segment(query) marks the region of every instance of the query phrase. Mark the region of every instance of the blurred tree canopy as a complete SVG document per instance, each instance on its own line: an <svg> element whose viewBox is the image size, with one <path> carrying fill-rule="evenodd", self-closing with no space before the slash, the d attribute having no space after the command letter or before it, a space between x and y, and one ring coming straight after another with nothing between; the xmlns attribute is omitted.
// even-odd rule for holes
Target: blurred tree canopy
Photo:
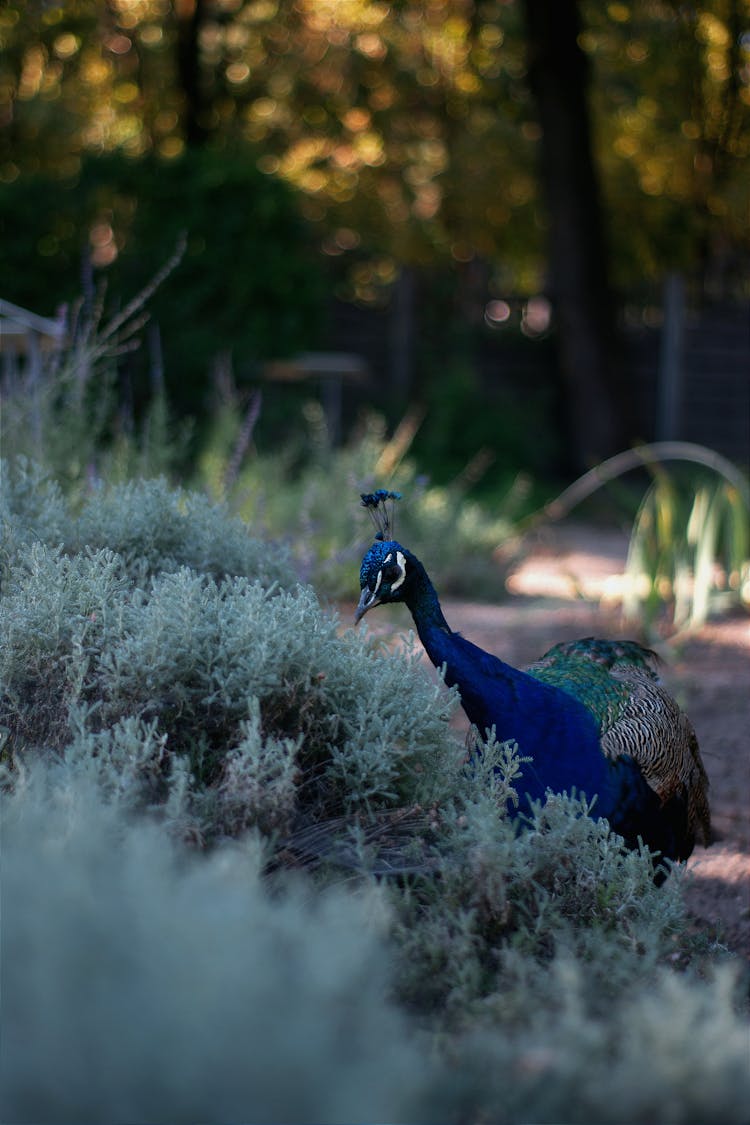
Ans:
<svg viewBox="0 0 750 1125"><path fill-rule="evenodd" d="M535 151L541 132L527 80L526 41L521 6L511 0L70 0L66 3L8 0L0 13L0 87L3 107L0 176L6 184L36 171L74 178L85 154L120 151L133 159L153 152L169 162L189 144L208 143L218 151L253 144L262 173L286 179L304 192L304 211L311 220L328 219L330 253L347 252L363 240L383 254L354 276L355 291L364 298L393 275L393 261L426 260L447 253L460 262L477 255L496 261L506 282L521 289L537 285L542 261ZM597 163L603 168L605 199L617 214L614 261L618 280L629 280L719 254L747 239L750 186L750 5L744 0L705 0L689 5L662 0L582 4L580 43L591 63Z"/></svg>
<svg viewBox="0 0 750 1125"><path fill-rule="evenodd" d="M558 8L585 102L595 178L590 182L604 219L597 253L605 268L591 274L588 291L652 282L672 268L691 272L713 286L738 283L750 248L750 4L745 0L625 0L603 4L585 0L332 0L8 0L0 12L0 173L7 238L14 206L24 209L27 224L39 176L58 185L59 215L48 220L26 260L27 273L54 273L56 260L70 252L63 188L85 184L90 157L115 157L149 188L125 194L123 207L104 195L85 220L93 265L111 270L127 249L139 200L168 186L179 215L188 180L183 162L198 148L206 154L198 177L244 160L257 174L247 200L266 198L260 181L290 185L325 254L345 265L345 293L362 302L377 302L405 268L447 264L467 272L480 262L492 294L535 293L566 272L564 241L556 250L554 201L561 194L550 177L563 175L572 196L581 187L585 220L588 188L579 175L580 153L561 144L555 171L549 171L555 119L545 116L533 19L535 9L545 30ZM16 272L3 280L6 297L20 299L24 286ZM211 243L211 201L197 239ZM298 337L288 326L278 333L277 347ZM234 233L238 255L248 227Z"/></svg>
<svg viewBox="0 0 750 1125"><path fill-rule="evenodd" d="M254 374L257 361L306 347L317 332L323 306L323 273L288 184L263 175L245 153L225 153L219 162L205 149L186 149L166 163L150 152L135 160L116 152L94 158L85 156L75 177L56 181L48 174L26 175L11 185L0 184L1 239L0 273L12 287L13 300L30 308L55 308L60 301L96 303L97 276L106 279L108 299L130 300L162 269L184 237L184 252L176 270L148 301L148 310L159 329L159 338L150 337L150 353L120 361L128 367L135 393L150 394L146 371L167 367L174 399L182 410L196 411L204 404L206 376L217 356L231 354L238 374ZM44 270L29 268L29 232L37 230L36 249ZM82 239L88 238L88 253L82 256Z"/></svg>

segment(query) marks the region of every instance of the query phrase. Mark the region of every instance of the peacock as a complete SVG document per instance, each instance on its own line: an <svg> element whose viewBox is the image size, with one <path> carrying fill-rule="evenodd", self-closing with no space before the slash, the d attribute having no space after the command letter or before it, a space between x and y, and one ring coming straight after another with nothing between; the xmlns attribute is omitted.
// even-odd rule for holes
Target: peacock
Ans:
<svg viewBox="0 0 750 1125"><path fill-rule="evenodd" d="M493 728L498 741L516 740L526 761L519 784L520 809L528 811L528 802L545 798L547 792L575 791L594 801L591 815L608 821L629 848L639 848L639 840L666 859L680 861L689 858L698 835L706 845L710 838L708 781L692 724L658 680L656 654L635 642L586 638L556 645L524 671L511 666L451 630L442 611L436 591L421 561L392 537L393 504L401 495L383 489L361 496L377 527L376 539L362 559L356 622L377 605L401 602L410 610L422 645L435 666L443 669L447 684L458 688L464 712L483 737Z"/></svg>

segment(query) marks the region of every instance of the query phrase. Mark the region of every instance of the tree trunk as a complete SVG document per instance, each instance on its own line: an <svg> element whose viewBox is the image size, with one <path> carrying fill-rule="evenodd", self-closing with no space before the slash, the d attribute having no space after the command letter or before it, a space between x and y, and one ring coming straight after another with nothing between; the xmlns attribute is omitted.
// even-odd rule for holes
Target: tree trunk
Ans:
<svg viewBox="0 0 750 1125"><path fill-rule="evenodd" d="M191 147L202 144L206 138L205 113L205 96L201 79L199 36L205 16L205 0L175 0L174 10L177 20L177 68L179 83L183 97L183 128L186 144Z"/></svg>
<svg viewBox="0 0 750 1125"><path fill-rule="evenodd" d="M560 360L568 412L571 460L576 468L587 467L622 448L627 436L621 408L621 376L614 307L609 282L599 187L593 160L588 102L588 62L577 40L581 29L577 0L523 0L527 37L529 80L541 127L541 171L548 212L550 294L557 315Z"/></svg>

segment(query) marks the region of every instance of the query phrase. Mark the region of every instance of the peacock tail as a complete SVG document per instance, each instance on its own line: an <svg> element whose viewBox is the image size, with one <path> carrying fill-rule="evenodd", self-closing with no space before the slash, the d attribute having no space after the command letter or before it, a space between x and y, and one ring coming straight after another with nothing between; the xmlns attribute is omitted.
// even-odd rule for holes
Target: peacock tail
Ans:
<svg viewBox="0 0 750 1125"><path fill-rule="evenodd" d="M657 654L635 642L586 638L556 645L527 669L531 675L572 695L587 707L599 725L601 751L611 760L627 756L637 765L647 783L664 805L674 798L686 804L688 831L708 845L710 838L710 816L708 802L708 779L700 757L697 737L690 721L659 681Z"/></svg>
<svg viewBox="0 0 750 1125"><path fill-rule="evenodd" d="M614 668L637 669L640 675L654 681L658 679L655 667L656 657L654 653L632 641L609 641L593 638L583 639L555 645L540 659L528 667L527 671L537 679L571 694L587 707L597 721L601 736L613 729L625 713L630 692L628 686L612 674Z"/></svg>

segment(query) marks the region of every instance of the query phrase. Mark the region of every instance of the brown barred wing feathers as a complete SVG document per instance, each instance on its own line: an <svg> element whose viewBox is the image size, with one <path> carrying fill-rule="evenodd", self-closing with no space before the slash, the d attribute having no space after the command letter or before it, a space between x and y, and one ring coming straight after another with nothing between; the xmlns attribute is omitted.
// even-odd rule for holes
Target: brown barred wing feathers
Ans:
<svg viewBox="0 0 750 1125"><path fill-rule="evenodd" d="M615 758L627 754L637 763L649 785L664 804L676 796L687 803L688 831L708 846L710 839L710 816L708 802L708 779L701 760L697 738L691 723L665 688L640 667L620 662L611 667L610 675L627 689L627 698L617 718L601 736L601 748L608 757Z"/></svg>
<svg viewBox="0 0 750 1125"><path fill-rule="evenodd" d="M701 760L697 738L691 723L659 680L657 655L635 642L587 638L556 645L528 670L532 675L573 695L588 708L598 723L602 753L613 761L626 755L636 764L648 786L658 797L662 808L672 810L684 827L677 834L683 838L679 850L682 859L690 854L696 837L707 845L710 841L710 818L708 802L708 779Z"/></svg>

